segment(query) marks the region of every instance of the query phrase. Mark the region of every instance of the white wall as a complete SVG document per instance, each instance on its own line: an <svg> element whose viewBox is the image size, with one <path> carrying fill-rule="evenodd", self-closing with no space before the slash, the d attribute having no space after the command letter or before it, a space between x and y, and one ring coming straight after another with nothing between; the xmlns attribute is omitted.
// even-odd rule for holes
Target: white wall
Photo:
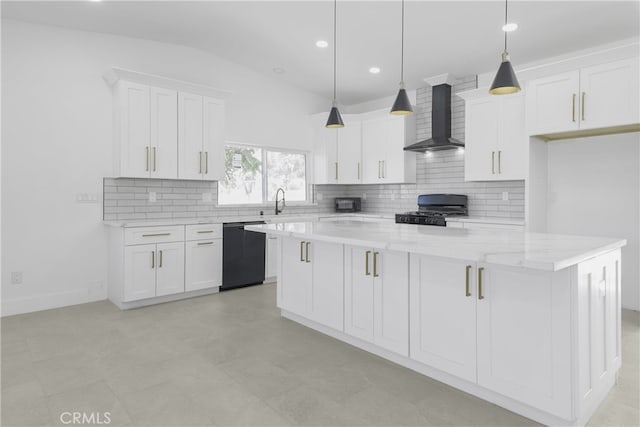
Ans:
<svg viewBox="0 0 640 427"><path fill-rule="evenodd" d="M548 232L626 238L629 244L622 249L622 306L640 311L640 134L634 133L551 142L547 144L548 156L548 193L547 218Z"/></svg>
<svg viewBox="0 0 640 427"><path fill-rule="evenodd" d="M3 20L2 25L2 294L2 313L7 315L106 298L106 291L99 286L106 283L107 245L105 228L101 222L102 205L75 203L76 193L102 193L102 177L112 175L112 100L110 91L101 74L114 66L207 85L233 92L227 103L227 140L300 149L311 149L310 127L306 123L310 112L321 111L330 101L279 82L274 78L191 48L155 42ZM24 271L23 285L10 285L11 271Z"/></svg>

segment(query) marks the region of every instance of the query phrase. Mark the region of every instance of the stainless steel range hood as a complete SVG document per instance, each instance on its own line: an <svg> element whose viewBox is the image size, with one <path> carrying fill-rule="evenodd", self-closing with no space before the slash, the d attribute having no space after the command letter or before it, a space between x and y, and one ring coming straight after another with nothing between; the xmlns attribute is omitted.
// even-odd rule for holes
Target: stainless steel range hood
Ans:
<svg viewBox="0 0 640 427"><path fill-rule="evenodd" d="M451 85L444 83L432 87L432 137L405 147L404 151L413 151L417 152L436 151L453 149L464 147L464 143L451 137Z"/></svg>

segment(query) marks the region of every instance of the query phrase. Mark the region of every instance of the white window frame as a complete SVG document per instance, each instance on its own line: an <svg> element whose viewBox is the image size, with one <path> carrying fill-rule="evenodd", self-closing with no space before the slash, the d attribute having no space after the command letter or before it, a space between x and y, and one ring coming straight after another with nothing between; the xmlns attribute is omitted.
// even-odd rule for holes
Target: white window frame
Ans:
<svg viewBox="0 0 640 427"><path fill-rule="evenodd" d="M267 160L267 152L271 151L294 154L301 154L305 156L305 201L286 201L286 206L299 206L314 205L310 199L311 190L310 185L311 169L310 171L311 152L306 150L300 150L269 146L264 146L230 141L226 141L224 145L224 151L228 147L236 147L260 149L262 154L262 203L221 204L219 200L220 188L221 182L218 181L218 193L217 205L220 207L271 207L275 202L275 200L267 200L268 187Z"/></svg>

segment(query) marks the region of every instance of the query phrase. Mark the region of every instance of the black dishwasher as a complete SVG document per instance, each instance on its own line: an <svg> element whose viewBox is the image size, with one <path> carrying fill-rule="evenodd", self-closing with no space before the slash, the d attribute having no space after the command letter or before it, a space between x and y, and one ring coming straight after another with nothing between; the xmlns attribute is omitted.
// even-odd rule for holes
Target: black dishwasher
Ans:
<svg viewBox="0 0 640 427"><path fill-rule="evenodd" d="M223 278L220 290L226 290L263 283L265 276L265 234L251 231L245 230L245 225L257 224L264 224L264 221L255 221L251 222L244 222L224 223L223 228Z"/></svg>

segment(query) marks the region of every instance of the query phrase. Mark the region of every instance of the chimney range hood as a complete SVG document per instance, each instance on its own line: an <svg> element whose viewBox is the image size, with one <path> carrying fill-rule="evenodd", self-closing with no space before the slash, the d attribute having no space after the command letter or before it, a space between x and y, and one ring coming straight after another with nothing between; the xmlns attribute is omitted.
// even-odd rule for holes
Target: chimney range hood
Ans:
<svg viewBox="0 0 640 427"><path fill-rule="evenodd" d="M421 152L446 150L464 147L464 143L455 139L451 138L451 86L446 83L432 86L432 137L428 139L420 141L411 145L404 147L405 151Z"/></svg>

